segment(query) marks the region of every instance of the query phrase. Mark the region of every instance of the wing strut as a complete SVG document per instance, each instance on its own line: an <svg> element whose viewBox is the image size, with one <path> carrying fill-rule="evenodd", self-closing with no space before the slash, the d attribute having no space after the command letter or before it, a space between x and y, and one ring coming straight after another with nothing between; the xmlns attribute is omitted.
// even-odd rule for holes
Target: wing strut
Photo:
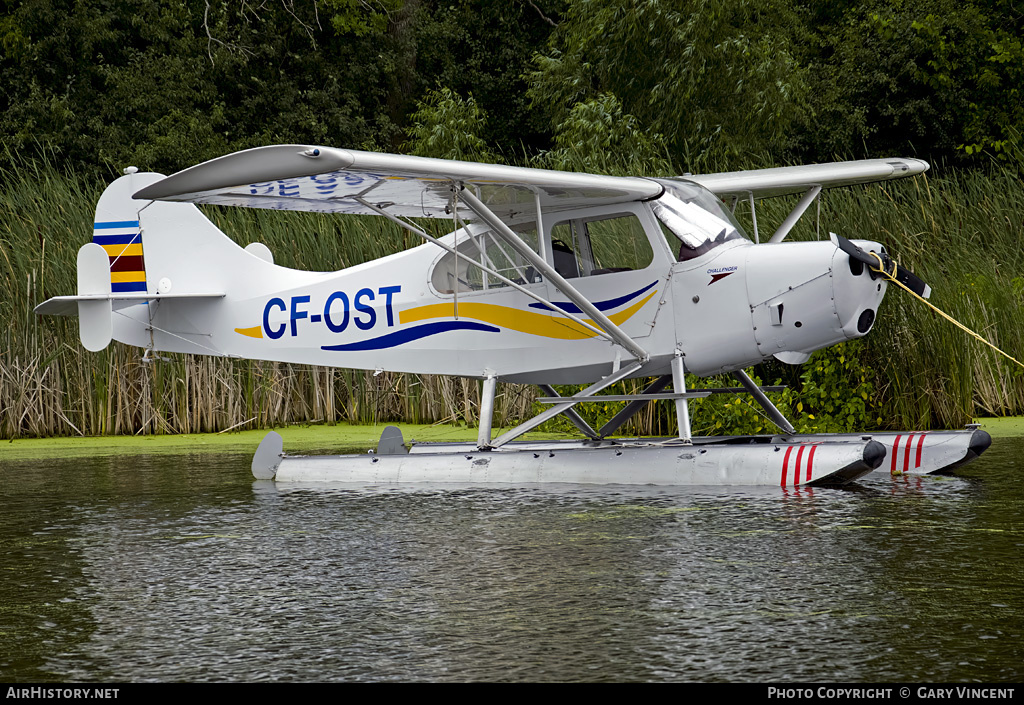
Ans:
<svg viewBox="0 0 1024 705"><path fill-rule="evenodd" d="M774 243L780 242L787 236L789 232L802 216L811 203L815 201L823 188L819 185L815 185L807 191L771 237L769 242ZM753 200L750 205L753 209Z"/></svg>
<svg viewBox="0 0 1024 705"><path fill-rule="evenodd" d="M469 190L463 188L460 193L460 200L482 219L494 232L512 247L551 282L571 301L575 304L605 331L617 343L623 347L640 362L649 361L649 355L643 348L627 335L575 288L550 265L534 251L481 201Z"/></svg>

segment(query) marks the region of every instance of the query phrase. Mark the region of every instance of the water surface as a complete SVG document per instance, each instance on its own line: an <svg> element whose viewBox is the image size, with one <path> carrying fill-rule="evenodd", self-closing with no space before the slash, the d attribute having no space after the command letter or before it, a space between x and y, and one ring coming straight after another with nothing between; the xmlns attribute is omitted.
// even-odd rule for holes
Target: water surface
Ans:
<svg viewBox="0 0 1024 705"><path fill-rule="evenodd" d="M281 485L251 480L248 454L89 458L64 461L0 461L0 576L0 680L9 681L508 681L1019 682L1024 676L1021 645L1024 574L1019 458L1024 457L1024 439L996 439L986 456L951 477L899 478L876 472L850 489L631 488L627 487L360 489Z"/></svg>

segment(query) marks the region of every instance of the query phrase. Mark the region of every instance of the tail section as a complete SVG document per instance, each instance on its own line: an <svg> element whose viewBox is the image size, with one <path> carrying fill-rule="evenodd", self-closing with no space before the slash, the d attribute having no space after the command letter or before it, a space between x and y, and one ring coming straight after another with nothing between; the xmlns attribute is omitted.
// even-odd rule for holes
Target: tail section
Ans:
<svg viewBox="0 0 1024 705"><path fill-rule="evenodd" d="M98 201L93 225L93 243L102 247L108 256L110 289L113 294L143 293L148 292L142 234L140 224L140 211L147 202L134 201L130 195L141 185L147 185L162 178L160 174L140 173L132 167L126 170L126 174L109 185Z"/></svg>
<svg viewBox="0 0 1024 705"><path fill-rule="evenodd" d="M86 350L102 350L114 339L144 348L208 353L217 351L208 344L194 344L209 331L202 330L203 310L223 298L227 280L216 270L232 269L231 264L268 265L269 252L243 250L220 231L192 204L162 203L132 199L134 192L164 177L154 173L138 173L133 168L108 186L97 203L92 242L80 248L77 260L78 294L52 298L36 307L37 314L76 315L80 318L80 339ZM234 267L236 276L248 267Z"/></svg>

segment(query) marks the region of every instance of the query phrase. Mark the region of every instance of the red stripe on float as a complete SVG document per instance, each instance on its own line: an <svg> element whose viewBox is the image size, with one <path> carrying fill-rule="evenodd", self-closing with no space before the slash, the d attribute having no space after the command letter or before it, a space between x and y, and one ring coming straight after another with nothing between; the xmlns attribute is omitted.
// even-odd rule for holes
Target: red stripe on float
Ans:
<svg viewBox="0 0 1024 705"><path fill-rule="evenodd" d="M795 468L793 482L794 486L798 485L800 476L801 464L801 460L806 446L801 445L798 451Z"/></svg>
<svg viewBox="0 0 1024 705"><path fill-rule="evenodd" d="M921 468L923 446L924 438L928 434L924 433L920 435L917 446L916 461L915 468Z"/></svg>
<svg viewBox="0 0 1024 705"><path fill-rule="evenodd" d="M903 472L905 473L909 470L910 452L911 447L913 438L915 434L910 434L907 440L904 457Z"/></svg>
<svg viewBox="0 0 1024 705"><path fill-rule="evenodd" d="M806 474L806 478L805 482L809 482L811 480L812 476L813 460L817 445L812 445L808 460Z"/></svg>
<svg viewBox="0 0 1024 705"><path fill-rule="evenodd" d="M784 457L784 461L781 478L781 486L784 487L786 486L788 467L789 458L794 446L789 446L786 452Z"/></svg>
<svg viewBox="0 0 1024 705"><path fill-rule="evenodd" d="M897 463L900 439L902 438L902 434L898 434L893 444L892 449L892 455L891 466L890 471L892 475L895 475L897 471Z"/></svg>

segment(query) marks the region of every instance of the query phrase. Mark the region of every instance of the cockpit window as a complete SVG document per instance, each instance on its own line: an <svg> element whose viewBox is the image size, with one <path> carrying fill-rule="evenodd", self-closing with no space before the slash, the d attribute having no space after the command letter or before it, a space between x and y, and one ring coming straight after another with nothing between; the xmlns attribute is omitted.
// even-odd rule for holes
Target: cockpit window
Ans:
<svg viewBox="0 0 1024 705"><path fill-rule="evenodd" d="M634 213L618 214L568 220L556 224L551 231L553 260L556 271L566 278L598 275L643 269L649 266L653 260L653 251L643 224Z"/></svg>
<svg viewBox="0 0 1024 705"><path fill-rule="evenodd" d="M652 202L653 211L664 229L679 242L678 259L684 261L695 258L729 241L736 239L748 239L742 227L722 202L704 187L688 182L658 180L665 188L664 194Z"/></svg>

